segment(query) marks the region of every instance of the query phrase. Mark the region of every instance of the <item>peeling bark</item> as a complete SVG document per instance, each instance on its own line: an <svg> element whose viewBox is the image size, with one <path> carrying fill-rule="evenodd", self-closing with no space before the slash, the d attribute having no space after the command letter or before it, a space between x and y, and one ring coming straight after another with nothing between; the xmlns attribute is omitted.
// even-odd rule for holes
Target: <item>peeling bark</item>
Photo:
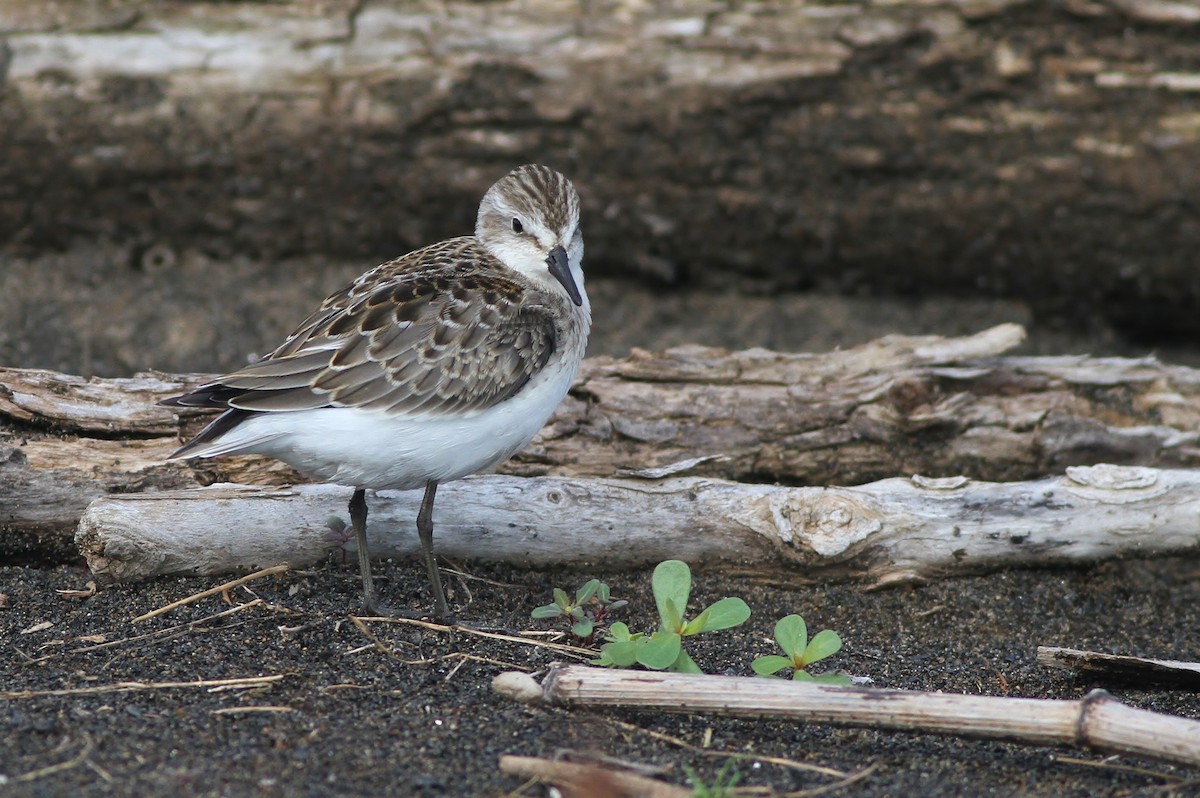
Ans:
<svg viewBox="0 0 1200 798"><path fill-rule="evenodd" d="M1200 548L1200 472L1100 465L1068 469L1067 476L1021 483L984 483L963 479L892 479L848 488L787 488L691 478L656 481L579 478L478 477L442 486L436 527L438 551L449 557L513 562L525 565L635 567L675 558L703 564L732 563L770 571L791 571L811 578L867 577L882 587L999 568L1090 562L1111 558L1176 554ZM335 549L354 546L340 516L351 491L335 486L301 486L263 491L233 484L202 489L97 499L85 511L75 540L97 578L106 582L185 574L211 575L240 572L285 562L296 568L311 565ZM414 525L422 491L381 491L371 499L371 553L378 557L415 558L420 551Z"/></svg>
<svg viewBox="0 0 1200 798"><path fill-rule="evenodd" d="M525 451L501 468L504 474L659 478L685 474L745 481L822 485L854 484L901 474L1016 481L1062 473L1067 466L1101 463L1171 467L1193 466L1200 462L1200 371L1146 359L1000 356L1023 337L1019 326L1004 325L961 339L892 336L852 349L816 355L680 347L660 354L637 352L624 359L596 358L586 361L568 399ZM304 480L279 462L258 457L219 458L190 465L164 462L169 453L211 417L196 411L177 416L154 403L202 380L204 375L148 374L125 380L84 379L45 371L0 369L0 545L35 532L72 530L87 503L100 496L228 482L256 485L290 484Z"/></svg>

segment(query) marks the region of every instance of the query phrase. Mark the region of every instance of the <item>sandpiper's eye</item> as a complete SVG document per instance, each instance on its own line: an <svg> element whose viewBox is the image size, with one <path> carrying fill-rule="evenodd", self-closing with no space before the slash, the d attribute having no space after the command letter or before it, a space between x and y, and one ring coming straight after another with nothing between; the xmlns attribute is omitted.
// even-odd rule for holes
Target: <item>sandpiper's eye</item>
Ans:
<svg viewBox="0 0 1200 798"><path fill-rule="evenodd" d="M519 233L523 233L523 226L520 220L514 217L512 220L512 228L514 232Z"/></svg>

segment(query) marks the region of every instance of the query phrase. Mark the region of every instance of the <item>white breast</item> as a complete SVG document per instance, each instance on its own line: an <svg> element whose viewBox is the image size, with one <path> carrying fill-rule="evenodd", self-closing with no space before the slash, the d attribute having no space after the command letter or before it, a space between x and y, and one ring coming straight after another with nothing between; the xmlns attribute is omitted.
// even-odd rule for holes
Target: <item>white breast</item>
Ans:
<svg viewBox="0 0 1200 798"><path fill-rule="evenodd" d="M262 454L284 461L301 472L327 482L372 489L409 489L423 486L427 481L449 481L489 468L507 459L526 445L543 426L568 391L581 357L573 352L553 360L515 396L484 411L461 416L387 416L383 412L344 408L324 408L292 412L263 413L249 418L222 439L226 451Z"/></svg>

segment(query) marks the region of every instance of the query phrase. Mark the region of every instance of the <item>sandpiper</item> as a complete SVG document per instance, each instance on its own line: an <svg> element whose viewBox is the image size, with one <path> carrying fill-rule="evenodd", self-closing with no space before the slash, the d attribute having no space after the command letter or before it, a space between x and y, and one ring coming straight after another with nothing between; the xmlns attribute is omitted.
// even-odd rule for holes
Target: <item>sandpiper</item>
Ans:
<svg viewBox="0 0 1200 798"><path fill-rule="evenodd" d="M584 354L591 318L581 267L584 246L579 224L579 198L569 179L543 165L523 165L501 178L483 195L473 236L458 237L422 248L372 269L324 301L276 350L260 361L161 404L172 406L221 409L223 413L172 455L172 460L254 453L274 457L313 478L354 488L349 504L367 612L380 612L372 582L366 531L366 489L426 489L416 523L438 617L450 615L432 547L432 512L438 484L487 469L511 457L531 440L565 396Z"/></svg>

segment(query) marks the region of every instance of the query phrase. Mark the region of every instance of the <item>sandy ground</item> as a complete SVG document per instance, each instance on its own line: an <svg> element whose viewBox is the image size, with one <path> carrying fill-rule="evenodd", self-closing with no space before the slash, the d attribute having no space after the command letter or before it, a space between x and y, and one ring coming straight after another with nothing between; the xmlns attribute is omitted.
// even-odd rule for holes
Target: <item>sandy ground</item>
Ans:
<svg viewBox="0 0 1200 798"><path fill-rule="evenodd" d="M663 779L684 785L684 764L711 778L730 756L745 786L788 792L836 784L840 778L762 761L769 756L865 776L832 794L850 796L1038 796L1197 795L1196 771L1080 750L812 725L614 711L596 713L521 706L493 693L489 680L504 670L539 670L562 656L546 648L380 621L354 622L359 588L353 567L334 562L313 571L271 577L134 625L131 618L213 585L209 579L170 579L110 588L83 599L61 591L87 590L82 568L0 569L6 607L0 614L4 654L0 662L1 705L0 792L11 796L92 795L546 795L498 772L499 755L602 754L662 768ZM1089 569L1006 572L901 590L865 592L855 585L780 585L735 572L697 574L693 608L730 594L745 597L754 612L748 625L694 639L694 658L709 672L749 676L752 657L770 652L773 621L792 611L807 616L811 629L835 628L846 643L830 664L883 686L963 693L1074 699L1096 686L1035 664L1036 645L1060 645L1200 659L1200 558L1103 564ZM529 611L548 600L553 586L571 588L598 574L631 603L618 615L637 629L653 623L648 573L542 572L471 566L468 576L446 580L462 619L516 632L550 626L529 621ZM380 565L384 596L401 606L420 607L428 594L419 568L410 562ZM1113 686L1119 700L1160 711L1200 717L1200 695ZM267 676L271 681L235 690L190 682Z"/></svg>

